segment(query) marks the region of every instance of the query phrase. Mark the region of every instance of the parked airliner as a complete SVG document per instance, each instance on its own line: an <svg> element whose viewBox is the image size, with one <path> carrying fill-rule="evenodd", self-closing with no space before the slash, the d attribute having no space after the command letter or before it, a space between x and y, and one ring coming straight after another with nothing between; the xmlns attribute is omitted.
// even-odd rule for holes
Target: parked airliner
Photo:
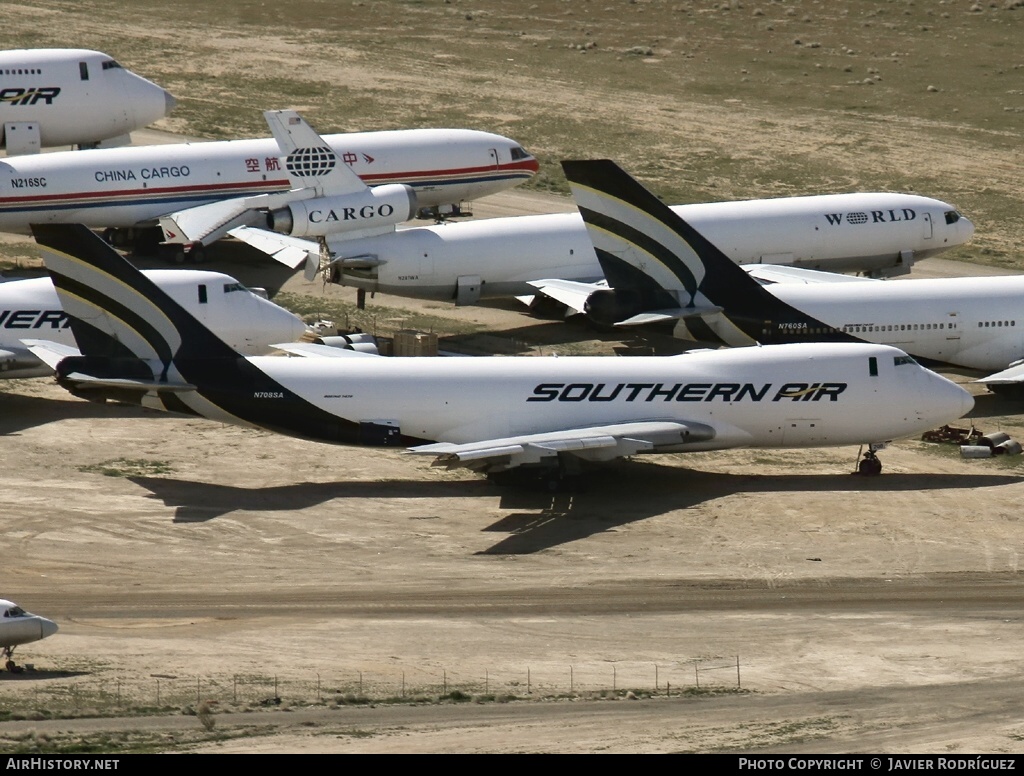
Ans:
<svg viewBox="0 0 1024 776"><path fill-rule="evenodd" d="M1001 370L980 380L995 390L1019 389L1024 380L1024 319L1020 302L1024 295L1024 276L917 279L882 281L798 269L762 266L740 269L700 232L609 160L563 162L563 166L610 287L605 289L579 288L581 295L574 303L565 297L572 290L560 280L554 283L563 299L605 324L659 326L684 339L730 345L809 342L870 342L897 346L915 357L986 371Z"/></svg>
<svg viewBox="0 0 1024 776"><path fill-rule="evenodd" d="M186 218L189 210L225 200L244 201L267 195L290 191L291 181L276 140L267 139L171 144L147 147L99 149L88 154L61 152L0 160L0 231L30 234L30 224L80 222L92 228L109 230L107 237L121 245L135 239L149 239L145 227L156 227L162 217ZM496 193L530 178L538 170L537 160L514 141L491 133L462 129L416 129L330 135L325 138L329 155L307 157L303 163L312 166L331 163L348 165L368 185L401 184L414 190L418 208L435 208ZM190 247L195 251L211 239L209 234ZM174 234L159 238L176 241Z"/></svg>
<svg viewBox="0 0 1024 776"><path fill-rule="evenodd" d="M78 396L95 399L131 394L140 405L341 444L411 447L413 453L435 456L438 464L496 473L522 466L545 466L554 472L571 470L583 460L605 461L633 454L713 450L738 447L814 447L864 443L874 446L954 420L974 405L968 392L923 367L897 348L867 344L770 346L699 352L674 357L388 358L322 348L325 358L241 357L83 226L45 225L33 229L83 355L71 358L34 347L55 368L58 382ZM128 345L123 358L110 358L103 337Z"/></svg>
<svg viewBox="0 0 1024 776"><path fill-rule="evenodd" d="M193 270L148 270L143 274L239 352L247 354L262 354L270 351L273 344L299 339L307 329L301 319L244 286L231 276L216 272ZM49 277L0 282L0 379L34 377L52 374L52 370L31 353L23 343L24 339L47 340L71 349L76 345L67 316L61 308L57 294Z"/></svg>
<svg viewBox="0 0 1024 776"><path fill-rule="evenodd" d="M0 51L0 146L5 148L9 156L38 153L42 147L76 146L80 148L110 147L129 144L131 132L144 127L168 115L175 108L176 101L166 90L126 69L110 56L97 51L74 49L22 49Z"/></svg>
<svg viewBox="0 0 1024 776"><path fill-rule="evenodd" d="M306 263L308 279L322 268L330 281L366 292L471 304L482 299L536 294L529 281L553 278L592 283L603 276L578 212L501 218L413 227L371 237L336 234L312 240L244 226L230 233L294 268ZM699 228L721 251L738 264L767 263L887 276L909 272L913 262L963 244L973 236L974 225L946 202L916 195L892 193L854 193L684 205L671 208Z"/></svg>
<svg viewBox="0 0 1024 776"><path fill-rule="evenodd" d="M12 673L22 670L14 663L13 656L15 647L47 638L58 631L58 626L53 621L26 611L11 601L0 598L0 653L5 659L5 668Z"/></svg>

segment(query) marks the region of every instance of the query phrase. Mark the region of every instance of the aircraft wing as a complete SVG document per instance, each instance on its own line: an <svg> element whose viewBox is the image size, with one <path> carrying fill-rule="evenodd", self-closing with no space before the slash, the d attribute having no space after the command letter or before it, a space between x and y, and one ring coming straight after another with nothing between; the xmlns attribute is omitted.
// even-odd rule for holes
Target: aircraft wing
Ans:
<svg viewBox="0 0 1024 776"><path fill-rule="evenodd" d="M1001 371L977 380L975 382L991 385L1011 385L1024 383L1024 362L1017 362L1008 368Z"/></svg>
<svg viewBox="0 0 1024 776"><path fill-rule="evenodd" d="M782 265L748 264L741 266L748 274L763 284L807 284L853 282L881 282L874 279L810 269Z"/></svg>
<svg viewBox="0 0 1024 776"><path fill-rule="evenodd" d="M641 421L580 428L565 429L462 444L448 443L436 443L409 448L408 453L438 456L433 465L451 469L465 467L477 470L504 470L523 465L541 463L546 459L556 459L559 454L572 454L585 460L604 461L625 456L712 439L716 431L706 424L669 421Z"/></svg>

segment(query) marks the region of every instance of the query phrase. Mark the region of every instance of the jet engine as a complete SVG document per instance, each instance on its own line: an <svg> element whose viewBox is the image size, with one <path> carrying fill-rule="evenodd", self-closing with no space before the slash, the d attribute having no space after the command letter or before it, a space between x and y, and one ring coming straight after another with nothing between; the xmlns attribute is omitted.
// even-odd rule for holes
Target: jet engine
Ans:
<svg viewBox="0 0 1024 776"><path fill-rule="evenodd" d="M267 213L267 227L273 231L299 237L320 237L342 232L360 230L396 224L413 218L417 210L415 191L410 186L399 184L388 184L349 194L316 198L295 202Z"/></svg>
<svg viewBox="0 0 1024 776"><path fill-rule="evenodd" d="M375 336L365 333L353 333L349 334L317 337L313 340L314 344L319 344L346 350L378 355L379 351Z"/></svg>

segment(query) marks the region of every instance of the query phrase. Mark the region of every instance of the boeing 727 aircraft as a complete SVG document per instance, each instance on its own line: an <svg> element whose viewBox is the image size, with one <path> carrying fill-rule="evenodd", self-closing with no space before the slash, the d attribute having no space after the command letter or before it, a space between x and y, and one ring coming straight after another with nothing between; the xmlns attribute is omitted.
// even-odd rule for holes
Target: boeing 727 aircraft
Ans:
<svg viewBox="0 0 1024 776"><path fill-rule="evenodd" d="M305 324L295 315L253 292L232 277L218 272L191 270L150 270L143 273L153 282L239 352L254 355L270 352L272 344L297 340L306 330ZM34 377L52 374L52 370L31 353L23 343L23 339L46 340L73 351L75 343L67 316L62 310L51 280L46 277L0 282L0 379Z"/></svg>
<svg viewBox="0 0 1024 776"><path fill-rule="evenodd" d="M578 287L575 301L568 297L575 291L567 284L555 280L555 290L566 302L604 324L657 326L683 339L729 345L810 342L872 342L899 347L915 357L985 371L1000 370L980 380L996 391L1019 393L1024 384L1024 319L1020 316L1024 287L1024 275L883 281L804 270L762 266L739 269L693 226L667 207L611 161L564 161L564 169L611 288Z"/></svg>
<svg viewBox="0 0 1024 776"><path fill-rule="evenodd" d="M281 149L274 138L95 150L88 154L64 152L0 160L0 231L29 234L31 224L79 222L96 229L108 229L107 238L120 245L136 239L145 242L163 216L185 221L192 210L229 200L239 203L256 198L253 208L261 206L260 197L289 191L292 181L281 163ZM489 133L462 129L416 129L328 135L325 153L313 153L294 163L310 170L329 164L346 164L369 186L401 184L415 192L417 208L435 208L496 193L530 178L538 170L538 162L513 140ZM180 250L181 259L217 237L213 230ZM177 243L176 234L163 235L164 239Z"/></svg>
<svg viewBox="0 0 1024 776"><path fill-rule="evenodd" d="M633 454L714 450L738 447L816 447L865 443L873 447L956 419L971 408L974 400L962 388L920 366L899 349L876 345L793 345L699 352L674 357L392 358L361 354L324 358L241 357L83 226L51 225L33 229L83 355L77 358L48 353L45 345L32 349L55 368L58 382L76 395L92 399L130 396L140 405L339 444L410 447L413 453L435 456L439 465L497 473L522 466L541 466L555 473L571 471L583 461L606 461ZM323 347L323 355L336 356L343 352ZM304 346L299 353L318 352L315 346Z"/></svg>
<svg viewBox="0 0 1024 776"><path fill-rule="evenodd" d="M15 647L44 639L56 633L59 627L53 621L26 611L11 601L0 598L0 653L5 659L5 668L12 673L22 670L14 663L13 656Z"/></svg>
<svg viewBox="0 0 1024 776"><path fill-rule="evenodd" d="M168 115L175 106L175 100L166 90L126 69L111 57L98 51L74 49L22 49L0 51L0 147L6 148L8 156L38 153L41 147L74 146L81 148L111 147L129 144L131 132L144 127Z"/></svg>

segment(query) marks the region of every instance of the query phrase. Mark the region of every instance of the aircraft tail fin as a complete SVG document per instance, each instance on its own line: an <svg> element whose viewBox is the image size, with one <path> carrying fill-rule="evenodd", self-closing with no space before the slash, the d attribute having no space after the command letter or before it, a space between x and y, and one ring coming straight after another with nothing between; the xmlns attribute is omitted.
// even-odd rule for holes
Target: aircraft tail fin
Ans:
<svg viewBox="0 0 1024 776"><path fill-rule="evenodd" d="M32 225L33 233L42 250L44 260L83 357L131 372L136 377L143 376L147 364L154 378L167 381L173 360L201 354L203 358L238 357L232 349L89 229L79 224Z"/></svg>
<svg viewBox="0 0 1024 776"><path fill-rule="evenodd" d="M265 118L282 154L284 167L289 177L293 189L316 189L318 196L347 194L365 191L368 187L351 168L330 146L297 112L289 110L264 111Z"/></svg>
<svg viewBox="0 0 1024 776"><path fill-rule="evenodd" d="M610 160L562 161L567 179L610 287L624 298L644 300L635 313L669 309L674 305L684 309L741 310L755 319L777 307L778 301L704 236Z"/></svg>

